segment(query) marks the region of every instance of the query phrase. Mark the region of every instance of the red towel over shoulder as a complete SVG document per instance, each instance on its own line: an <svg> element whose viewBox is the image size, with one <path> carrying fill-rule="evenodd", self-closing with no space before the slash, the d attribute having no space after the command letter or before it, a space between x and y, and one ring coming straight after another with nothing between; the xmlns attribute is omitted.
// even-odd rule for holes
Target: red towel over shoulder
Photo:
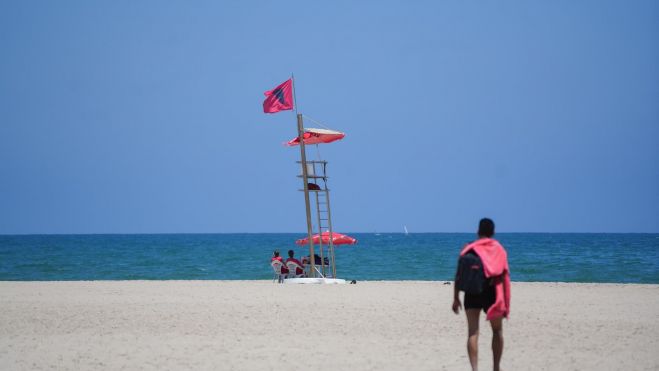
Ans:
<svg viewBox="0 0 659 371"><path fill-rule="evenodd" d="M509 269L507 258L507 253L501 244L493 238L482 238L464 247L461 252L460 256L464 255L467 251L473 250L481 258L486 278L499 277L495 282L496 299L494 304L490 307L487 313L486 319L489 320L503 317L508 318L510 310L511 288Z"/></svg>

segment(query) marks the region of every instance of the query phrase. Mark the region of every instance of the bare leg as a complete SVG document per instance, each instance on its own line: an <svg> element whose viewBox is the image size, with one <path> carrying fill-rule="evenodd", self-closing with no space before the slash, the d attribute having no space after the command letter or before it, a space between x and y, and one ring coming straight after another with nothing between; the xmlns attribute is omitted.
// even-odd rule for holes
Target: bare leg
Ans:
<svg viewBox="0 0 659 371"><path fill-rule="evenodd" d="M493 333L492 343L493 359L493 371L500 371L500 362L502 355L504 344L502 329L502 318L498 318L490 321Z"/></svg>
<svg viewBox="0 0 659 371"><path fill-rule="evenodd" d="M466 309L466 313L468 324L468 337L467 346L468 354L471 366L473 371L478 371L478 347L479 325L479 321L480 313L481 309Z"/></svg>

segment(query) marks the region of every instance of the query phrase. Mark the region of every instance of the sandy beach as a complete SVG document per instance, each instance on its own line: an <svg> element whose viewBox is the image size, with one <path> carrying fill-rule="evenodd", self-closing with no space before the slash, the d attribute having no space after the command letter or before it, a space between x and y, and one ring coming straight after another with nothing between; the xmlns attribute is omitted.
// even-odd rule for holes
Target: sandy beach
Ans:
<svg viewBox="0 0 659 371"><path fill-rule="evenodd" d="M464 314L457 316L450 311L452 287L441 282L359 282L355 285L279 285L266 281L89 281L85 282L0 282L0 369L5 370L186 370L469 370L465 347L466 329ZM502 367L507 370L658 370L659 363L659 285L536 283L513 282L512 315L504 324L505 348ZM491 369L490 328L483 318L481 324L480 369Z"/></svg>

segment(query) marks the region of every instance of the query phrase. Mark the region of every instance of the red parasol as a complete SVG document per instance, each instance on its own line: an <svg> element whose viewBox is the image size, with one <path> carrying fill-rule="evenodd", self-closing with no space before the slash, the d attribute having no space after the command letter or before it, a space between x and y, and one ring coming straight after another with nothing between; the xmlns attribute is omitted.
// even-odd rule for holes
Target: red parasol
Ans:
<svg viewBox="0 0 659 371"><path fill-rule="evenodd" d="M357 240L355 238L336 232L332 232L332 239L333 245L351 244L356 244ZM325 246L329 244L329 231L327 231L322 233L322 242ZM308 238L304 238L296 241L296 245L308 245ZM320 244L320 238L318 233L311 237L314 244Z"/></svg>
<svg viewBox="0 0 659 371"><path fill-rule="evenodd" d="M309 128L305 128L305 131L303 135L305 145L313 144L326 143L330 143L344 138L346 134L341 132L325 129ZM299 136L285 143L289 146L294 146L299 145Z"/></svg>

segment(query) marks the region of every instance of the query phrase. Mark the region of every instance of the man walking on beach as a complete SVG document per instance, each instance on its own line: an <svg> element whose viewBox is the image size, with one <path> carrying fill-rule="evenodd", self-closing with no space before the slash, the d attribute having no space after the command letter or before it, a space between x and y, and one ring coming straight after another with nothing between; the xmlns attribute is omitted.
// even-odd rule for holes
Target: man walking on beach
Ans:
<svg viewBox="0 0 659 371"><path fill-rule="evenodd" d="M462 307L459 296L459 290L465 291L464 304L468 325L468 336L467 347L470 363L473 371L478 370L478 343L480 311L483 310L486 314L486 320L489 320L493 331L492 346L494 366L495 371L499 370L503 349L502 319L508 317L510 306L510 283L509 270L506 251L500 243L493 238L495 226L491 219L483 218L479 222L478 240L469 244L462 249L455 280L454 291L453 310L457 315ZM473 289L474 283L481 287Z"/></svg>

